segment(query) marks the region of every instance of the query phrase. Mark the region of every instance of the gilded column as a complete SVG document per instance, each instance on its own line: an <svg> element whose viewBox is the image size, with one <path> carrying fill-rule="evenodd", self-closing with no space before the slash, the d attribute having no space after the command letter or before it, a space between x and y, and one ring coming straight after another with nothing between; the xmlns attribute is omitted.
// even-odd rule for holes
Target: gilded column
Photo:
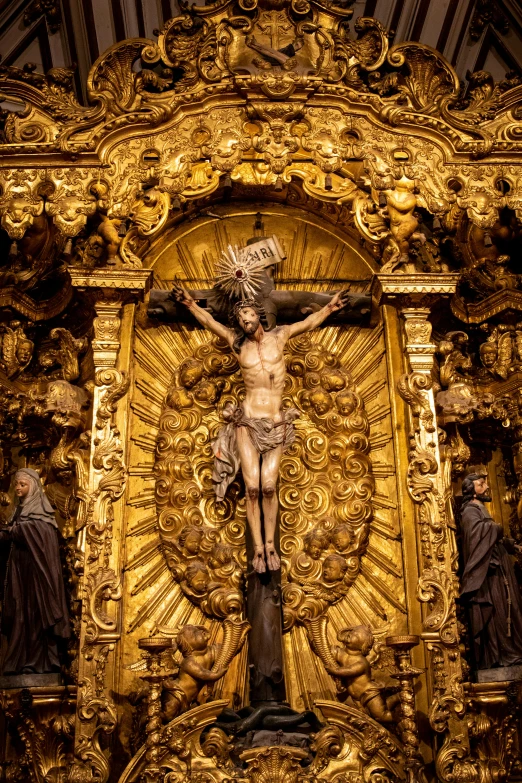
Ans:
<svg viewBox="0 0 522 783"><path fill-rule="evenodd" d="M437 732L446 734L444 748L457 737L461 751L465 756L469 750L466 725L464 719L465 707L462 683L462 671L455 603L459 587L457 576L457 550L452 512L448 500L448 490L436 417L434 372L434 357L436 346L431 340L432 326L429 319L432 305L455 292L458 276L453 274L440 275L420 274L381 275L374 278L373 295L379 303L393 304L401 314L404 331L404 348L406 373L398 380L398 391L408 405L411 425L409 436L409 462L406 480L408 493L414 503L420 571L417 596L423 607L423 631L421 636L430 654L429 686L431 690L429 717L431 727Z"/></svg>
<svg viewBox="0 0 522 783"><path fill-rule="evenodd" d="M125 406L121 403L128 391L130 350L122 350L122 320L126 321L125 340L129 340L132 327L133 303L149 289L151 270L118 268L113 270L94 270L70 269L72 285L92 302L94 309L92 351L93 398L90 451L82 495L84 507L78 515L78 545L83 563L79 595L82 600L81 628L79 638L78 691L75 743L75 763L71 772L71 782L91 773L102 783L108 779L109 763L101 744L101 736L113 733L117 723L116 707L110 695L115 686L112 656L121 634L121 622L117 607L122 595L120 576L122 568L119 534L123 520L122 497L126 486L127 468L125 460L126 422Z"/></svg>

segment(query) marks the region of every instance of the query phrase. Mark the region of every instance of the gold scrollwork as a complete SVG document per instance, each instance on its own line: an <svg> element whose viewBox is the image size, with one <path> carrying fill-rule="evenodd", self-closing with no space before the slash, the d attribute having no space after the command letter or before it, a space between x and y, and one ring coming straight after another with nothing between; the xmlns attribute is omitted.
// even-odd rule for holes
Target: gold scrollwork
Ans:
<svg viewBox="0 0 522 783"><path fill-rule="evenodd" d="M307 337L292 341L287 362L288 378L283 405L297 407L303 420L296 423L296 442L281 459L281 546L286 584L283 589L285 627L319 615L331 604L344 596L359 574L360 560L367 547L374 483L369 455L369 424L363 402L337 356L314 345ZM159 531L167 563L186 596L211 616L224 617L238 612L242 605L241 589L244 567L244 503L237 480L223 502L215 502L211 478L213 455L211 444L221 424L217 412L229 403L239 404L244 390L235 358L219 341L201 346L177 368L160 421L155 472Z"/></svg>

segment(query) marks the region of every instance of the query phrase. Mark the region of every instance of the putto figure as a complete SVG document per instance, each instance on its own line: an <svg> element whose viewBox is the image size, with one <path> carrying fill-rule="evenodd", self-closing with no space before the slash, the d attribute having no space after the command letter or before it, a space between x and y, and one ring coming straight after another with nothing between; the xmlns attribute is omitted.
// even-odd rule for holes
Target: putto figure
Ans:
<svg viewBox="0 0 522 783"><path fill-rule="evenodd" d="M200 699L202 690L206 686L211 689L213 684L225 675L234 656L241 650L250 627L249 623L236 616L228 616L223 623L223 640L221 644L209 644L210 634L205 626L186 625L178 632L175 642L183 657L176 676L169 677L163 682L162 703L165 718L170 721L191 707L194 701Z"/></svg>
<svg viewBox="0 0 522 783"><path fill-rule="evenodd" d="M461 522L464 569L461 581L461 598L468 609L476 668L481 669L509 666L522 663L522 599L511 559L508 555L521 550L512 539L504 537L502 527L494 522L483 503L491 502L490 492L485 475L469 474L462 482L462 495Z"/></svg>
<svg viewBox="0 0 522 783"><path fill-rule="evenodd" d="M57 526L53 510L45 493L38 473L26 467L15 474L15 492L19 502L8 527L0 531L0 544L11 545L6 577L2 623L2 634L6 636L8 644L3 666L4 674L47 673L60 670L58 651L59 641L70 637L69 619L60 560Z"/></svg>
<svg viewBox="0 0 522 783"><path fill-rule="evenodd" d="M214 667L221 645L209 645L210 634L204 626L185 625L179 633L176 642L183 656L183 660L177 677L165 679L162 698L165 717L170 721L182 712L186 711L197 697L204 685L215 682L226 674L226 668L221 666Z"/></svg>
<svg viewBox="0 0 522 783"><path fill-rule="evenodd" d="M221 324L196 303L187 290L176 285L174 292L176 299L188 308L200 324L228 343L238 361L246 390L245 399L240 407L227 406L224 412L226 423L214 444L215 464L213 477L217 499L222 501L240 466L246 488L246 513L255 548L252 564L256 572L277 571L281 564L275 545L275 538L278 504L276 489L282 452L294 441L293 421L299 415L296 409L282 410L282 397L286 375L284 347L289 339L312 330L322 324L329 315L343 308L349 297L344 293L335 294L329 303L302 321L265 331L260 320L260 311L255 300L242 300L234 306L234 316L238 326L237 331ZM261 517L262 509L264 524L264 543Z"/></svg>
<svg viewBox="0 0 522 783"><path fill-rule="evenodd" d="M374 641L373 633L370 627L365 625L343 629L337 635L337 639L343 646L333 645L331 651L336 666L328 665L327 669L331 675L341 680L347 693L355 703L359 704L367 710L371 717L380 722L390 722L394 720L392 710L399 702L399 696L396 692L389 695L390 690L382 683L375 681L372 677L372 669L367 657L371 651Z"/></svg>

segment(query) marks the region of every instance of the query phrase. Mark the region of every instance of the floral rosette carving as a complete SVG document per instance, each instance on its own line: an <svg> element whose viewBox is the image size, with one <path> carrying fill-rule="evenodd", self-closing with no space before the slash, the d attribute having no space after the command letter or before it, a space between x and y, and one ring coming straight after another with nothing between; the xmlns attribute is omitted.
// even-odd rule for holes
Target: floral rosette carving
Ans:
<svg viewBox="0 0 522 783"><path fill-rule="evenodd" d="M279 486L285 627L320 616L328 606L344 597L359 574L360 560L366 548L371 517L374 486L369 455L369 425L364 406L339 358L305 336L290 342L287 358L287 379L282 407L295 407L302 413L296 424L296 440L282 457ZM246 568L244 491L240 477L232 483L223 502L216 502L212 480L213 456L212 445L223 422L221 413L226 404L241 404L245 391L237 361L223 342L216 340L202 345L176 369L161 416L156 448L156 501L163 554L173 576L188 599L210 617L224 618L242 611L243 583Z"/></svg>

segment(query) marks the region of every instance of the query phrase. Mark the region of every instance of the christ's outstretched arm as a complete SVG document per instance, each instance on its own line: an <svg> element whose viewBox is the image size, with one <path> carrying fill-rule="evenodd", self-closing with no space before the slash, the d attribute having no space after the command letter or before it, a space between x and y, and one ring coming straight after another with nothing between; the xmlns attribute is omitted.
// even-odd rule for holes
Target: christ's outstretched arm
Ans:
<svg viewBox="0 0 522 783"><path fill-rule="evenodd" d="M330 302L318 311L311 314L307 318L284 327L287 340L301 334L312 330L321 325L326 319L330 315L335 312L344 308L348 301L349 295L345 290L334 295Z"/></svg>
<svg viewBox="0 0 522 783"><path fill-rule="evenodd" d="M234 331L224 326L215 319L204 309L200 307L186 289L176 284L173 289L173 298L188 308L200 324L219 337L224 338L231 347L236 336Z"/></svg>

